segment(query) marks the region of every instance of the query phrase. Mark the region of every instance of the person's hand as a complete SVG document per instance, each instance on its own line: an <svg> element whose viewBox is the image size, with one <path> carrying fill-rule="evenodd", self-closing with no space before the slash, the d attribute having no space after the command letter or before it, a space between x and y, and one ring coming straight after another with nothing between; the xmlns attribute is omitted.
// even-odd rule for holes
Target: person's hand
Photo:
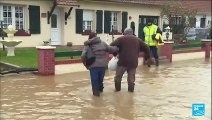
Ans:
<svg viewBox="0 0 212 120"><path fill-rule="evenodd" d="M150 58L145 61L146 65L150 66L151 65L155 62Z"/></svg>
<svg viewBox="0 0 212 120"><path fill-rule="evenodd" d="M115 57L118 59L119 59L119 55L118 53Z"/></svg>
<svg viewBox="0 0 212 120"><path fill-rule="evenodd" d="M89 67L87 66L85 66L88 71L89 69Z"/></svg>

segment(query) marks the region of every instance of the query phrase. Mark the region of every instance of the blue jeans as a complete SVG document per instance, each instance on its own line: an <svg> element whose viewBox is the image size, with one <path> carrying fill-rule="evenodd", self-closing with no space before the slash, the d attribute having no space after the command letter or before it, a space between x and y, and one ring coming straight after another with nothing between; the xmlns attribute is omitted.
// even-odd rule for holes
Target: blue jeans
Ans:
<svg viewBox="0 0 212 120"><path fill-rule="evenodd" d="M94 68L90 68L90 74L91 80L92 90L94 91L98 91L102 89L103 89L104 85L103 87L103 82L105 74L106 68L104 67L96 67Z"/></svg>
<svg viewBox="0 0 212 120"><path fill-rule="evenodd" d="M155 59L158 59L158 50L156 49L159 49L155 46L149 46L150 50L152 54Z"/></svg>

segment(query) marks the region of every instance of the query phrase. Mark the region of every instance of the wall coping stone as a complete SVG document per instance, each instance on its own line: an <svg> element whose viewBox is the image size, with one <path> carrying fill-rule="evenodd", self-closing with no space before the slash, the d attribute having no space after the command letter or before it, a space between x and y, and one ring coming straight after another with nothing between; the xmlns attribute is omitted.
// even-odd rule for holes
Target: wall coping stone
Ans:
<svg viewBox="0 0 212 120"><path fill-rule="evenodd" d="M37 49L55 49L57 47L51 46L36 46Z"/></svg>
<svg viewBox="0 0 212 120"><path fill-rule="evenodd" d="M173 44L175 42L171 41L164 41L165 44Z"/></svg>
<svg viewBox="0 0 212 120"><path fill-rule="evenodd" d="M201 39L202 42L211 42L211 39Z"/></svg>

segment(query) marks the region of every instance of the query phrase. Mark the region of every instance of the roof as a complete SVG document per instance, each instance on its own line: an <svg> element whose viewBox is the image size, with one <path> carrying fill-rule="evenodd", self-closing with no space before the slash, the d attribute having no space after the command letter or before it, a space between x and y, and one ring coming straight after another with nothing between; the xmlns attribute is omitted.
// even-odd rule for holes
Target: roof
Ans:
<svg viewBox="0 0 212 120"><path fill-rule="evenodd" d="M78 6L77 1L94 2L107 2L124 3L138 4L151 5L158 5L160 6L165 5L169 5L173 4L173 1L169 0L53 0L58 4L56 5L69 6ZM196 9L198 13L211 13L211 0L174 0L174 1L179 2L181 2L183 6L184 7L190 9Z"/></svg>
<svg viewBox="0 0 212 120"><path fill-rule="evenodd" d="M154 5L170 5L174 3L172 2L181 2L182 6L185 8L190 9L197 10L198 13L211 13L211 0L106 0L109 2L127 3L137 4ZM100 0L93 0L96 1L102 1Z"/></svg>
<svg viewBox="0 0 212 120"><path fill-rule="evenodd" d="M87 1L102 2L108 2L121 3L125 3L138 4L153 5L162 5L163 1L163 0L162 1L158 0L103 0L105 1L101 0L77 0L80 1Z"/></svg>
<svg viewBox="0 0 212 120"><path fill-rule="evenodd" d="M126 3L140 4L153 5L163 5L164 1L156 0L109 0L107 1L113 2Z"/></svg>
<svg viewBox="0 0 212 120"><path fill-rule="evenodd" d="M183 6L189 9L196 9L198 13L211 13L211 0L173 0L175 3L175 1L177 2L181 2ZM107 0L109 1L123 3L128 3L141 4L156 5L169 5L174 3L170 0Z"/></svg>
<svg viewBox="0 0 212 120"><path fill-rule="evenodd" d="M182 0L183 5L188 7L189 8L198 10L197 11L197 13L211 13L211 0L183 0L185 1Z"/></svg>

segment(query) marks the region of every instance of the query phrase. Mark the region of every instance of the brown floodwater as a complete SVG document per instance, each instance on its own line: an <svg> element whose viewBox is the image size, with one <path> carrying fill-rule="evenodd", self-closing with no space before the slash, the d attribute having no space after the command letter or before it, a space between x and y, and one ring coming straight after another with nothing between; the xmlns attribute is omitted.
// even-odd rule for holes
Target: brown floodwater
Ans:
<svg viewBox="0 0 212 120"><path fill-rule="evenodd" d="M0 116L0 120L211 120L211 63L200 60L191 60L189 61L175 62L171 64L163 63L157 68L153 66L149 68L145 66L138 67L136 75L136 84L134 93L128 93L127 88L126 75L124 75L122 83L122 90L119 92L114 92L114 86L113 82L114 72L107 72L105 79L105 87L104 91L101 95L101 97L95 97L92 95L89 77L89 72L84 72L67 74L54 76L40 76L33 74L16 74L1 76L1 94L0 99L1 103ZM192 117L192 103L205 103L205 116L199 117Z"/></svg>

